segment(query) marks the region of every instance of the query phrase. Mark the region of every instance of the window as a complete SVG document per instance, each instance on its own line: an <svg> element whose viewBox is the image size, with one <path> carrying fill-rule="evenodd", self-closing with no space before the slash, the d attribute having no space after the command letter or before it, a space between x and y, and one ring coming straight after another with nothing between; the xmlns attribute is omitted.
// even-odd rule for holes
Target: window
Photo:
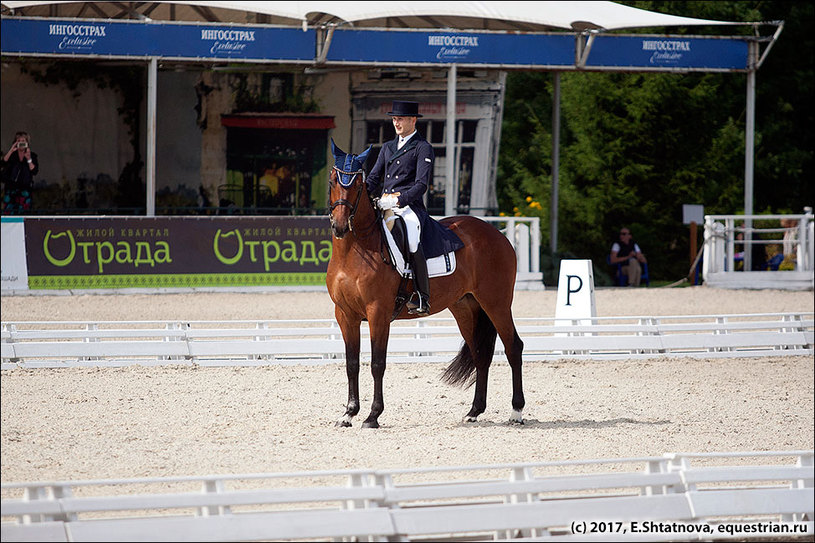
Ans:
<svg viewBox="0 0 815 543"><path fill-rule="evenodd" d="M325 130L284 130L241 128L229 128L227 135L227 182L218 187L217 203L220 213L261 214L300 214L324 205L324 189L317 174L325 165L324 153L319 152L325 147L326 135Z"/></svg>

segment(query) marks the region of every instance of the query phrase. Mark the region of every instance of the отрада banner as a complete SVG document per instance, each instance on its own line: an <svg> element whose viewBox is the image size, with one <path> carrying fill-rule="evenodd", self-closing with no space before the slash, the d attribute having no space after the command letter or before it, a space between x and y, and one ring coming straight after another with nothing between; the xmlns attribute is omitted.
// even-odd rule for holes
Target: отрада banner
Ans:
<svg viewBox="0 0 815 543"><path fill-rule="evenodd" d="M330 227L326 217L178 217L152 218L130 217L102 218L27 218L25 222L25 241L27 257L29 289L157 288L178 288L241 286L281 286L324 285L326 272L332 249Z"/></svg>

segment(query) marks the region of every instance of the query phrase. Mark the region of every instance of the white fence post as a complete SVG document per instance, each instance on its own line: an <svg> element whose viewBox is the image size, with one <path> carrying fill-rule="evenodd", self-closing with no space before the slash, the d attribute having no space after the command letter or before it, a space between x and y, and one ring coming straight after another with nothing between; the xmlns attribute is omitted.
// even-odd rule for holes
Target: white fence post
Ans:
<svg viewBox="0 0 815 543"><path fill-rule="evenodd" d="M520 270L531 271L530 253L530 227L522 223L515 226L514 232L517 269Z"/></svg>

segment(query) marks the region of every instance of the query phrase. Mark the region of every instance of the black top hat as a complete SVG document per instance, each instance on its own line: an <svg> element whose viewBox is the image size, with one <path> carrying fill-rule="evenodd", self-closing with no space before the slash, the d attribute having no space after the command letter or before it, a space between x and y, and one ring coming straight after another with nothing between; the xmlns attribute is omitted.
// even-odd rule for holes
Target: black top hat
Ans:
<svg viewBox="0 0 815 543"><path fill-rule="evenodd" d="M392 111L388 112L388 115L393 116L418 117L422 117L422 115L418 113L418 102L406 101L395 101L393 103Z"/></svg>

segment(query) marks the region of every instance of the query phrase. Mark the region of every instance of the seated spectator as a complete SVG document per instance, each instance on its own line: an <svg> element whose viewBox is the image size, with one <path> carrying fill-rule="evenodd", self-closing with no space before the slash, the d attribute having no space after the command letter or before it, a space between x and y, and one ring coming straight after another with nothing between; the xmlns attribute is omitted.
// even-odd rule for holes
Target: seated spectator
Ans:
<svg viewBox="0 0 815 543"><path fill-rule="evenodd" d="M736 271L743 271L744 267L744 232L738 232L735 237L735 241L734 248L735 246L734 259L734 266Z"/></svg>
<svg viewBox="0 0 815 543"><path fill-rule="evenodd" d="M756 233L752 232L746 236L747 247L749 247L751 262L750 271L766 271L768 258L767 247L758 236Z"/></svg>
<svg viewBox="0 0 815 543"><path fill-rule="evenodd" d="M771 244L766 247L766 260L765 269L769 271L778 271L779 267L784 259L784 256L779 245L775 244Z"/></svg>
<svg viewBox="0 0 815 543"><path fill-rule="evenodd" d="M642 264L646 262L646 259L637 243L633 240L631 232L628 228L622 228L619 235L620 237L619 241L613 243L609 259L609 263L614 266L621 263L623 272L628 278L628 286L635 287L640 285L642 273Z"/></svg>

